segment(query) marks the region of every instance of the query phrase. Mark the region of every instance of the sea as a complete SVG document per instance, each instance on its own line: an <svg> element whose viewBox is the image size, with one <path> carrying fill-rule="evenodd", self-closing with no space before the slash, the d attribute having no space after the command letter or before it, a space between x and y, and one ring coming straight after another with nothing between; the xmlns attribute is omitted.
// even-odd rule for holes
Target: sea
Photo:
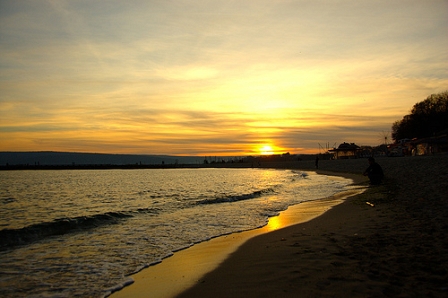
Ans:
<svg viewBox="0 0 448 298"><path fill-rule="evenodd" d="M267 224L269 218L293 205L330 196L353 187L350 179L294 170L210 168L184 169L35 170L0 171L0 297L105 297L132 282L131 275L149 266L157 264L177 251L216 237L258 228Z"/></svg>

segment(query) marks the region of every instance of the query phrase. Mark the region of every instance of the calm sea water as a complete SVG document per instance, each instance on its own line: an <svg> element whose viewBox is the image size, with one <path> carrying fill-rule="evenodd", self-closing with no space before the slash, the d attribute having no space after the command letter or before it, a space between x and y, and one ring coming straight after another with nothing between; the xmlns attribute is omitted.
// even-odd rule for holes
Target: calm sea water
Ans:
<svg viewBox="0 0 448 298"><path fill-rule="evenodd" d="M2 297L101 297L129 282L129 275L155 263L181 249L218 236L264 226L270 217L292 205L329 196L346 189L352 180L289 170L252 169L154 169L149 170L0 171L0 293Z"/></svg>

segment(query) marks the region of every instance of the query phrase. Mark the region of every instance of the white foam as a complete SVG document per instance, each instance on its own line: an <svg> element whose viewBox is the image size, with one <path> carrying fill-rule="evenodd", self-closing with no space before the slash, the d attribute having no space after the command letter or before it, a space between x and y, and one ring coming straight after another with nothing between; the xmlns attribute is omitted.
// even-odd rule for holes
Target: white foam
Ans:
<svg viewBox="0 0 448 298"><path fill-rule="evenodd" d="M105 290L105 294L101 297L107 297L111 295L111 294L124 288L125 287L130 285L134 283L134 280L130 277L128 277L122 282L116 285Z"/></svg>

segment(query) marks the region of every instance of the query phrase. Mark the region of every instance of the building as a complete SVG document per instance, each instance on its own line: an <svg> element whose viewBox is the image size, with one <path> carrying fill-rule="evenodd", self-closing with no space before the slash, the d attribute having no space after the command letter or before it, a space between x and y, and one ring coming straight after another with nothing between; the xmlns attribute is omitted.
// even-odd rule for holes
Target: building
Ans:
<svg viewBox="0 0 448 298"><path fill-rule="evenodd" d="M336 159L345 159L358 158L360 155L362 151L361 147L353 143L348 143L344 142L337 147L339 148L334 148L328 151L333 154L333 158Z"/></svg>

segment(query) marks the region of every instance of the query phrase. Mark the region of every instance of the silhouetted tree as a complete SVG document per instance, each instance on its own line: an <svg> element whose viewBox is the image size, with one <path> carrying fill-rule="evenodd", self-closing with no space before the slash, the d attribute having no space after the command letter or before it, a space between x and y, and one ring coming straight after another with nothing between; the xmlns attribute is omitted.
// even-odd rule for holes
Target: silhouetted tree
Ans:
<svg viewBox="0 0 448 298"><path fill-rule="evenodd" d="M448 91L437 94L433 94L429 96L423 101L415 104L412 109L410 114L403 117L403 119L393 123L392 128L392 138L396 141L407 138L421 138L433 136L448 129Z"/></svg>

